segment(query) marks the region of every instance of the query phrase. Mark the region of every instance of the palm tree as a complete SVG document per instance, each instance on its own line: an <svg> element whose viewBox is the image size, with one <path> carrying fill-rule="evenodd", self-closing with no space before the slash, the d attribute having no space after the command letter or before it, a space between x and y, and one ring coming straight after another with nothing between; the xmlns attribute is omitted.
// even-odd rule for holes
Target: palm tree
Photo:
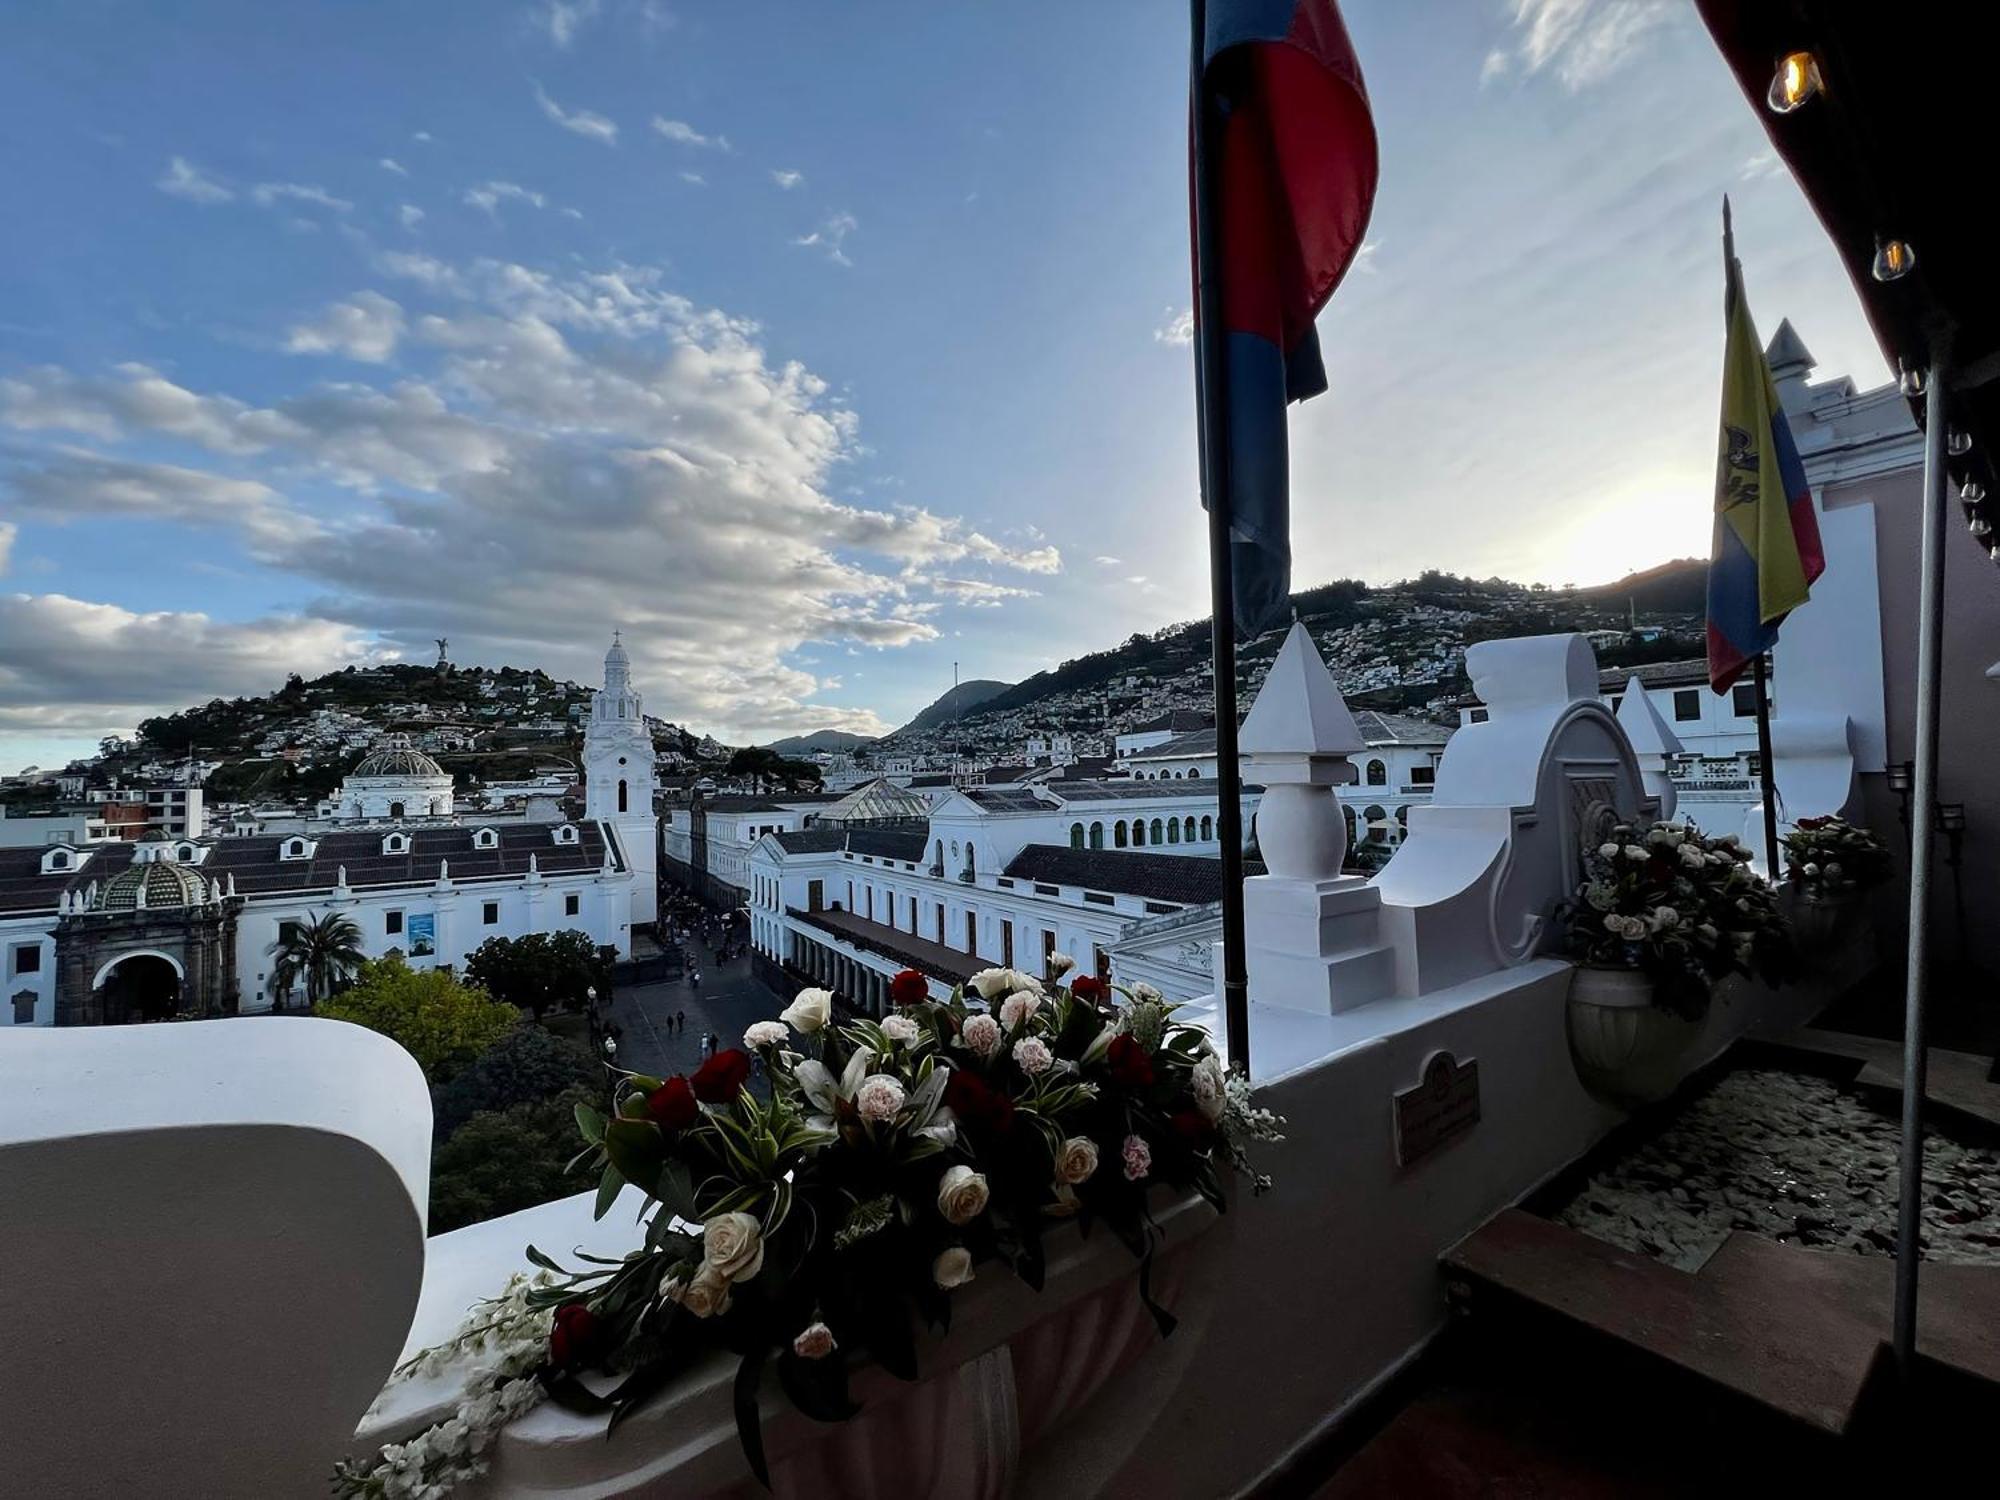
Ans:
<svg viewBox="0 0 2000 1500"><path fill-rule="evenodd" d="M350 918L328 912L308 921L285 924L268 951L273 960L272 981L274 995L285 997L302 976L308 1002L311 1006L330 993L336 983L348 979L365 962L360 929Z"/></svg>

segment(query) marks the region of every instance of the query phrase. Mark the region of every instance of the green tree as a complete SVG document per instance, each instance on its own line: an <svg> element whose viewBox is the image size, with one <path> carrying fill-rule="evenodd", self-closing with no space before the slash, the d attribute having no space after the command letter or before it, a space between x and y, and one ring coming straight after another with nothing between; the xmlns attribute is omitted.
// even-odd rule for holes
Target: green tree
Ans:
<svg viewBox="0 0 2000 1500"><path fill-rule="evenodd" d="M552 1097L569 1089L582 1088L601 1096L607 1093L605 1070L582 1045L535 1026L522 1025L514 1028L454 1078L434 1091L434 1129L441 1140L478 1113L504 1110Z"/></svg>
<svg viewBox="0 0 2000 1500"><path fill-rule="evenodd" d="M467 958L466 979L498 998L532 1011L539 1020L551 1006L581 1006L591 986L608 996L612 970L605 955L584 932L570 929L553 934L529 934L516 939L490 938Z"/></svg>
<svg viewBox="0 0 2000 1500"><path fill-rule="evenodd" d="M521 1022L516 1007L493 999L485 991L459 982L445 970L412 970L400 954L393 954L363 964L353 985L315 1007L317 1016L360 1024L392 1039L411 1053L433 1084L447 1081Z"/></svg>
<svg viewBox="0 0 2000 1500"><path fill-rule="evenodd" d="M433 1235L580 1192L592 1186L586 1177L565 1173L567 1164L581 1148L574 1107L582 1102L603 1108L603 1092L577 1088L541 1101L475 1114L435 1149L432 1166L429 1228Z"/></svg>
<svg viewBox="0 0 2000 1500"><path fill-rule="evenodd" d="M315 1004L354 974L365 961L359 927L348 917L330 912L308 921L284 923L278 938L267 950L273 961L272 986L276 995L286 995L303 978L307 1004Z"/></svg>

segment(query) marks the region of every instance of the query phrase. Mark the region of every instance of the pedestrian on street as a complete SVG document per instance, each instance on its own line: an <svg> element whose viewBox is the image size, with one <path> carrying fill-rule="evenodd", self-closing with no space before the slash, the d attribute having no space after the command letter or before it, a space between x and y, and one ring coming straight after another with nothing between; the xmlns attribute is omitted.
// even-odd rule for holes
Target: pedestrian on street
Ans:
<svg viewBox="0 0 2000 1500"><path fill-rule="evenodd" d="M700 969L696 968L691 972L690 979L691 988L698 989L700 986L702 977Z"/></svg>
<svg viewBox="0 0 2000 1500"><path fill-rule="evenodd" d="M685 1024L685 1010L677 1010L674 1017L675 1025L678 1031L684 1032Z"/></svg>

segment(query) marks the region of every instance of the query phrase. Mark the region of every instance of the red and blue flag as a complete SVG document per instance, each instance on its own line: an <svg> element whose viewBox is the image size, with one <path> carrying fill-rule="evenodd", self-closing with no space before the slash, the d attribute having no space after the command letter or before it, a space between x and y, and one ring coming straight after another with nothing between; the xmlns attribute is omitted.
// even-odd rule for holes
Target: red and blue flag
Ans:
<svg viewBox="0 0 2000 1500"><path fill-rule="evenodd" d="M1246 638L1287 621L1290 584L1287 406L1327 389L1314 322L1360 250L1378 182L1377 142L1365 85L1336 0L1206 0L1200 93L1211 111L1207 147L1223 352L1223 391L1203 391L1203 402L1221 401L1203 429L1225 437L1231 557L1237 627Z"/></svg>

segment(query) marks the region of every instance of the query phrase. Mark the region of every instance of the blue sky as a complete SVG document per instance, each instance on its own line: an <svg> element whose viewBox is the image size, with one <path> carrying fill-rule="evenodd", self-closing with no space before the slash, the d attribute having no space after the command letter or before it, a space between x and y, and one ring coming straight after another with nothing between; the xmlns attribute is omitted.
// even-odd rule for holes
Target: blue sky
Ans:
<svg viewBox="0 0 2000 1500"><path fill-rule="evenodd" d="M0 586L0 765L59 761L149 713L367 659L428 656L442 634L459 662L532 664L589 680L613 625L623 626L650 709L732 740L897 723L963 674L1011 678L1204 610L1206 563L1194 483L1185 232L1185 27L1171 0L842 5L681 0L173 5L73 0L11 7L0 30ZM1704 548L1720 341L1718 198L1731 192L1752 303L1766 332L1790 315L1827 373L1887 378L1837 260L1691 13L1675 0L1353 0L1346 7L1382 138L1382 185L1363 260L1321 320L1332 390L1293 412L1295 582L1406 576L1426 567L1585 583Z"/></svg>

